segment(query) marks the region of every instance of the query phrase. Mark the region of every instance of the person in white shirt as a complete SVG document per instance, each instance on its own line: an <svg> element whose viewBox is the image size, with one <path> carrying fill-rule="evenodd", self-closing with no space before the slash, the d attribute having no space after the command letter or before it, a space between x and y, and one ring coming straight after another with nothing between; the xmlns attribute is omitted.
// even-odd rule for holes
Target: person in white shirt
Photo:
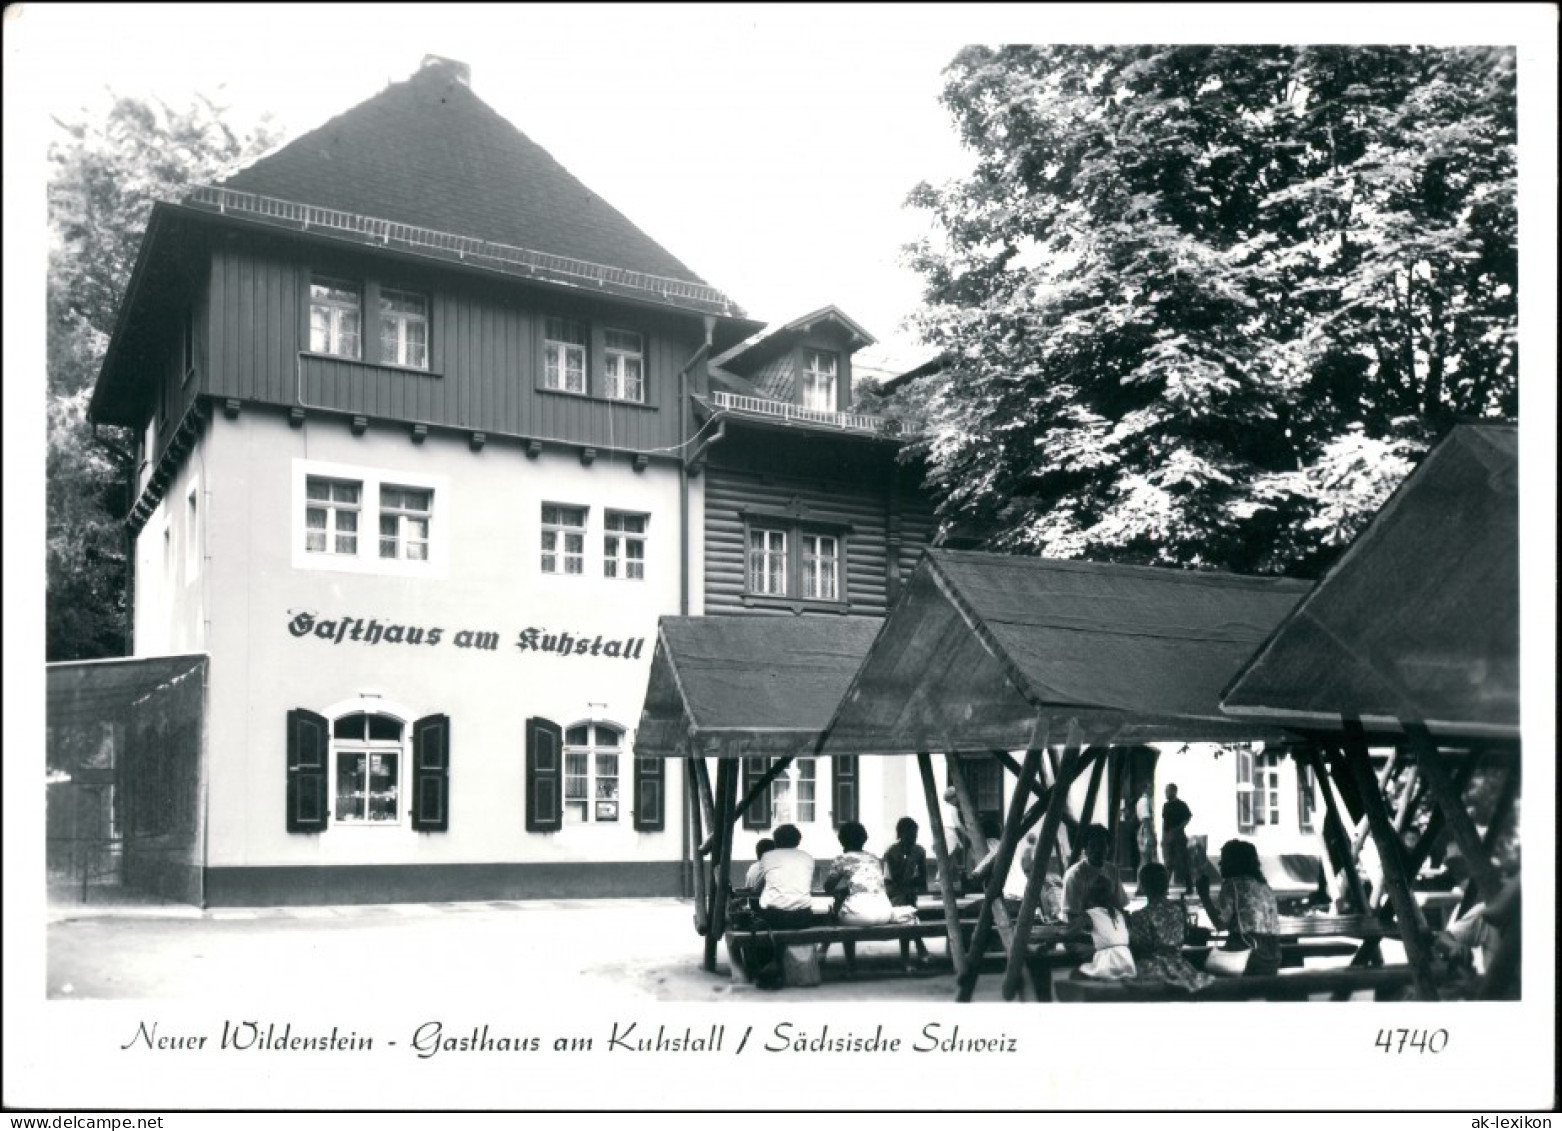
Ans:
<svg viewBox="0 0 1562 1131"><path fill-rule="evenodd" d="M753 890L758 890L761 885L761 879L760 862L767 853L775 848L774 840L767 838L762 838L756 842L756 861L746 872L744 887Z"/></svg>
<svg viewBox="0 0 1562 1131"><path fill-rule="evenodd" d="M801 834L795 825L785 824L775 828L773 835L775 846L757 862L756 887L760 888L759 903L760 913L765 923L773 929L786 929L808 926L812 920L812 890L815 865L813 857L800 849Z"/></svg>

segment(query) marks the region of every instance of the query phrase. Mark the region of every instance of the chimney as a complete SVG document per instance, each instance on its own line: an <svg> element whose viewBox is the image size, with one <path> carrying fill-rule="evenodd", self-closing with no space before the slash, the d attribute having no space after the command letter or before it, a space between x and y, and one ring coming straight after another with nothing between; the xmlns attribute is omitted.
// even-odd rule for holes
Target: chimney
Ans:
<svg viewBox="0 0 1562 1131"><path fill-rule="evenodd" d="M436 69L448 74L450 78L464 86L471 88L471 69L469 64L433 54L428 54L423 57L420 66L420 71Z"/></svg>

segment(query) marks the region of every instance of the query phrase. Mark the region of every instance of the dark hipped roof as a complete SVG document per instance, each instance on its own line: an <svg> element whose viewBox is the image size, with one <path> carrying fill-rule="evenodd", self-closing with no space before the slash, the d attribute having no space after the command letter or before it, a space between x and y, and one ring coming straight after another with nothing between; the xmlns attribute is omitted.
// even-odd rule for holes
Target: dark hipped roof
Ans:
<svg viewBox="0 0 1562 1131"><path fill-rule="evenodd" d="M1369 726L1395 726L1391 720L1419 721L1446 735L1519 736L1518 444L1515 427L1459 425L1420 463L1311 594L1303 600L1235 680L1223 702L1227 712L1337 730L1345 717L1360 718Z"/></svg>
<svg viewBox="0 0 1562 1131"><path fill-rule="evenodd" d="M1278 731L1222 717L1218 697L1232 676L1309 587L1304 581L930 549L920 563L833 719L823 750L828 753L1011 749L1026 747L1040 720L1060 743L1069 719L1075 719L1092 742L1278 737Z"/></svg>
<svg viewBox="0 0 1562 1131"><path fill-rule="evenodd" d="M223 181L223 187L364 215L632 270L695 282L702 280L474 94L453 64L436 61Z"/></svg>
<svg viewBox="0 0 1562 1131"><path fill-rule="evenodd" d="M795 754L811 752L822 729L869 648L881 622L867 617L661 617L646 699L635 740L636 752L651 756Z"/></svg>

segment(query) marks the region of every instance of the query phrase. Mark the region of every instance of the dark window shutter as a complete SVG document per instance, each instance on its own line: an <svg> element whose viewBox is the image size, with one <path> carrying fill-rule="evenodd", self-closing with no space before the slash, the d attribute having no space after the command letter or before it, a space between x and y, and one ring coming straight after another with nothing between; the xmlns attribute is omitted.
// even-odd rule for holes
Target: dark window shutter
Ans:
<svg viewBox="0 0 1562 1131"><path fill-rule="evenodd" d="M665 761L658 757L644 757L636 755L633 759L634 765L634 797L633 826L638 831L662 831L665 826L665 816L664 805Z"/></svg>
<svg viewBox="0 0 1562 1131"><path fill-rule="evenodd" d="M836 828L847 822L858 820L858 756L835 755L833 759L832 788L832 825Z"/></svg>
<svg viewBox="0 0 1562 1131"><path fill-rule="evenodd" d="M329 745L327 720L319 714L300 708L287 712L287 831L292 832L320 832L326 827L328 820Z"/></svg>
<svg viewBox="0 0 1562 1131"><path fill-rule="evenodd" d="M528 720L526 726L526 830L531 831L558 831L562 826L562 729L548 719L535 717Z"/></svg>
<svg viewBox="0 0 1562 1131"><path fill-rule="evenodd" d="M440 714L418 719L413 725L413 752L414 770L412 804L412 827L419 831L447 831L449 821L449 746L450 724L448 716Z"/></svg>
<svg viewBox="0 0 1562 1131"><path fill-rule="evenodd" d="M744 810L742 824L745 829L768 829L771 824L771 792L768 787ZM762 756L743 757L741 787L742 798L748 796L749 792L770 767L772 761Z"/></svg>

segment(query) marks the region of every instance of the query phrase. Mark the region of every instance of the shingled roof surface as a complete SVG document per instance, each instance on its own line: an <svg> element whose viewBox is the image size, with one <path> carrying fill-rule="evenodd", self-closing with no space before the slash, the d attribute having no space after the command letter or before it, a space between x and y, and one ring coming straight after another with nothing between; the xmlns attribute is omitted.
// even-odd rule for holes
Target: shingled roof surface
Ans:
<svg viewBox="0 0 1562 1131"><path fill-rule="evenodd" d="M882 622L874 617L663 617L636 745L642 753L669 755L688 737L699 746L702 739L717 736L742 737L750 742L746 752L755 753L782 747L808 749L835 710L846 687L867 652Z"/></svg>
<svg viewBox="0 0 1562 1131"><path fill-rule="evenodd" d="M1279 733L1274 727L1222 716L1219 695L1240 667L1311 586L1304 581L932 549L926 552L831 720L825 754L1022 748L1043 725L1061 742L1064 728L1076 722L1093 743L1270 737Z"/></svg>
<svg viewBox="0 0 1562 1131"><path fill-rule="evenodd" d="M448 65L433 63L230 177L222 187L408 224L700 284L701 279L475 95Z"/></svg>
<svg viewBox="0 0 1562 1131"><path fill-rule="evenodd" d="M1033 703L1089 705L1132 712L1218 717L1220 690L1310 586L1307 582L1209 572L1042 559L953 551L930 551L929 555L1023 676Z"/></svg>
<svg viewBox="0 0 1562 1131"><path fill-rule="evenodd" d="M1424 722L1473 733L1518 732L1519 714L1518 436L1515 427L1466 425L1455 428L1404 482L1338 562L1234 682L1223 703L1228 712L1337 726L1346 717Z"/></svg>

